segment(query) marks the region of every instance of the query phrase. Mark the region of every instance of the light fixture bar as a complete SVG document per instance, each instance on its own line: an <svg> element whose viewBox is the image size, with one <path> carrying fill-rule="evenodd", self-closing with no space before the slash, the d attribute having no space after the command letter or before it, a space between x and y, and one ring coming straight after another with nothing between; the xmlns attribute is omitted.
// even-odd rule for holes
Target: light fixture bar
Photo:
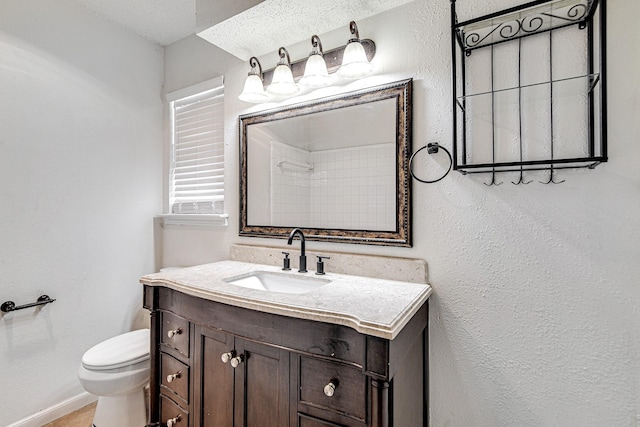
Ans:
<svg viewBox="0 0 640 427"><path fill-rule="evenodd" d="M328 72L332 73L336 71L340 68L346 46L347 45L324 51L324 59L326 63ZM291 63L291 68L295 83L298 82L303 75L306 62L308 58L305 57L301 59ZM364 48L368 60L370 61L374 58L376 50L374 41L370 39L361 39L360 41ZM265 88L271 83L275 67L263 72L263 83Z"/></svg>

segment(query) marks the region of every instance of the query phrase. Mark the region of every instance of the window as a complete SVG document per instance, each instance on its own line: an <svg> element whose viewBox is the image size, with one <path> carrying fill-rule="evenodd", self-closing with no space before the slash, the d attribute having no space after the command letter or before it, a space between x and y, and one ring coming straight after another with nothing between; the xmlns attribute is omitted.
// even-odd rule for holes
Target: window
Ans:
<svg viewBox="0 0 640 427"><path fill-rule="evenodd" d="M171 119L171 153L169 195L169 214L206 214L226 217L224 213L224 90L221 77L169 95Z"/></svg>

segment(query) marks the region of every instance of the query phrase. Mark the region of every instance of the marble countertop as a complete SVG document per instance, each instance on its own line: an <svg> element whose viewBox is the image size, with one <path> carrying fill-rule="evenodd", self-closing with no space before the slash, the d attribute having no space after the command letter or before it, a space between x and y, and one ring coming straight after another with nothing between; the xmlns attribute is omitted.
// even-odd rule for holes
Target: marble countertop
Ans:
<svg viewBox="0 0 640 427"><path fill-rule="evenodd" d="M279 267L235 261L222 261L214 263L146 275L141 278L140 282L146 285L167 287L194 296L226 304L269 313L348 326L362 333L388 339L394 339L417 311L428 299L432 291L430 285L330 273L318 277L314 272L302 273L292 270L288 272L282 271ZM295 277L321 278L332 282L305 293L279 293L246 288L225 282L225 279L257 271L291 275Z"/></svg>

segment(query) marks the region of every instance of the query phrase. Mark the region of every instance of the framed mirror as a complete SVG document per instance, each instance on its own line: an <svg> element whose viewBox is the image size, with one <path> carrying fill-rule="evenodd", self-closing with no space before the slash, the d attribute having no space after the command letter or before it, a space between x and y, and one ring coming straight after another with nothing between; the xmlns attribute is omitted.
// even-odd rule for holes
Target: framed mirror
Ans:
<svg viewBox="0 0 640 427"><path fill-rule="evenodd" d="M411 246L411 182L409 171L411 141L412 79L397 82L278 109L239 116L240 144L240 236L286 238L293 228L300 227L309 240L393 246Z"/></svg>

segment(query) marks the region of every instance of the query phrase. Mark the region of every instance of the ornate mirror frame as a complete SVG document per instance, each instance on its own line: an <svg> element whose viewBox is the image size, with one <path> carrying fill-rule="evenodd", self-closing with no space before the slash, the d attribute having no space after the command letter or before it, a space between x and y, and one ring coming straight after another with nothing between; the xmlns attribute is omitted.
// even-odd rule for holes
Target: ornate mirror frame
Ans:
<svg viewBox="0 0 640 427"><path fill-rule="evenodd" d="M248 172L247 167L248 127L252 125L299 116L306 115L389 99L395 99L396 109L396 213L395 230L379 231L348 229L333 229L301 227L307 239L319 241L405 247L412 247L411 224L411 178L409 172L409 161L411 150L412 107L412 78L339 95L276 109L262 111L239 116L240 178L240 214L239 235L243 237L286 238L291 230L299 225L293 224L287 227L277 226L248 225Z"/></svg>

